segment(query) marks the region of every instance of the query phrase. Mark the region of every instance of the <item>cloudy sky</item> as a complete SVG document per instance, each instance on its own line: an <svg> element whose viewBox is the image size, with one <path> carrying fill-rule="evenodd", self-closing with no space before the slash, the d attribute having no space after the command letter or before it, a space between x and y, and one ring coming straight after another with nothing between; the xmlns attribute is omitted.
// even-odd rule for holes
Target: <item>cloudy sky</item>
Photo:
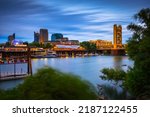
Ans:
<svg viewBox="0 0 150 117"><path fill-rule="evenodd" d="M0 43L7 41L7 36L13 33L16 33L16 38L20 40L25 41L32 42L34 38L34 31L39 31L40 28L47 28L49 32L49 41L52 33L62 33L66 37L70 39L77 39L80 41L84 41L88 40L97 39L112 40L113 36L113 31L112 29L114 24L118 24L122 25L123 29L123 42L125 43L127 39L131 36L131 32L127 31L126 27L129 23L134 21L132 17L134 13L137 13L140 9L150 7L150 0L0 0Z"/></svg>

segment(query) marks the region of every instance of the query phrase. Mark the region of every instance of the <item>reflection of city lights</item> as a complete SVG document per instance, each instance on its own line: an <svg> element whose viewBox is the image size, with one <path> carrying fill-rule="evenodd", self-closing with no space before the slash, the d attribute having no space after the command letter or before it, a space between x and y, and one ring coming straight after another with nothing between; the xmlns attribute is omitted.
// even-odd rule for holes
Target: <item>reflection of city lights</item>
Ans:
<svg viewBox="0 0 150 117"><path fill-rule="evenodd" d="M34 59L33 57L32 61L36 61L37 63L38 59Z"/></svg>
<svg viewBox="0 0 150 117"><path fill-rule="evenodd" d="M44 58L44 61L47 61L48 59L49 58Z"/></svg>
<svg viewBox="0 0 150 117"><path fill-rule="evenodd" d="M48 59L46 58L42 59L44 60L44 64L47 65L48 63Z"/></svg>

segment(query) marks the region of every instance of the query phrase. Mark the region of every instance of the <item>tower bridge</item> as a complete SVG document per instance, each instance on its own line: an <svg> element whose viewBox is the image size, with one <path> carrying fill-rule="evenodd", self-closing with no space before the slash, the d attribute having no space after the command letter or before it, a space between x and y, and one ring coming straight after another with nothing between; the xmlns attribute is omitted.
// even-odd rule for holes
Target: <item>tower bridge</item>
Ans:
<svg viewBox="0 0 150 117"><path fill-rule="evenodd" d="M125 48L123 44L122 43L122 26L120 25L116 25L116 23L113 27L113 44L112 41L104 40L91 40L88 42L96 44L97 50L94 52L100 54L117 55L125 55ZM80 53L84 54L88 52L87 50L79 48L78 49L62 48L64 49L60 48L54 48L54 52L55 50L57 54L63 54L68 53L68 55L72 55L73 52L73 56L75 54L82 54Z"/></svg>

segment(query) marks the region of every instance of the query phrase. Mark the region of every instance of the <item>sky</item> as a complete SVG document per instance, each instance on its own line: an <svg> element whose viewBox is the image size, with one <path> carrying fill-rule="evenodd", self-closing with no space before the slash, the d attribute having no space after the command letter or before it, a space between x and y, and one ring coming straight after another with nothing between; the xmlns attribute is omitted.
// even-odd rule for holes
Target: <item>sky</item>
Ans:
<svg viewBox="0 0 150 117"><path fill-rule="evenodd" d="M147 8L150 7L150 0L0 0L0 43L3 43L7 41L8 36L14 33L16 34L16 39L24 41L32 42L34 39L34 31L38 32L41 28L48 29L49 35L49 40L51 40L51 33L61 33L65 36L63 37L67 37L71 40L79 40L80 42L84 41L100 39L112 41L113 37L113 25L115 24L122 25L123 29L123 44L128 40L132 33L126 29L127 25L128 25L132 22L134 22L133 15L138 12L143 8Z"/></svg>

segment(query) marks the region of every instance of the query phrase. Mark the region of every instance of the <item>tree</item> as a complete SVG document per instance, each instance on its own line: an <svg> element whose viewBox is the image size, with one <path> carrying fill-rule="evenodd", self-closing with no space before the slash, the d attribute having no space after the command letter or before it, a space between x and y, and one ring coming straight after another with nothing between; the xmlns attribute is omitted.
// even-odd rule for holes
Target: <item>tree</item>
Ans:
<svg viewBox="0 0 150 117"><path fill-rule="evenodd" d="M28 44L30 45L29 46L41 47L39 46L41 45L37 42L33 42Z"/></svg>
<svg viewBox="0 0 150 117"><path fill-rule="evenodd" d="M99 88L99 86L102 87L98 89L100 89L99 91L100 97L103 96L107 99L111 99L115 100L114 99L118 100L119 98L119 100L124 99L130 99L132 98L128 95L125 85L125 81L127 74L124 70L120 69L109 68L105 68L101 70L102 74L100 77L101 77L101 79L105 80L110 81L115 84L113 85L115 86L109 85L98 85ZM122 91L118 91L117 88L117 87L121 87L122 89Z"/></svg>
<svg viewBox="0 0 150 117"><path fill-rule="evenodd" d="M139 13L135 14L134 17L137 22L137 24L131 23L127 28L133 32L133 33L132 37L128 40L128 45L127 49L129 57L133 60L134 60L134 67L131 69L130 70L127 75L127 81L126 79L127 86L130 92L138 98L141 99L149 98L150 99L150 61L150 51L149 53L150 47L150 8L145 8L147 9L142 9Z"/></svg>
<svg viewBox="0 0 150 117"><path fill-rule="evenodd" d="M109 81L115 81L116 85L118 82L119 81L124 81L126 77L126 72L124 70L120 69L106 68L105 68L101 70L102 74L100 77L104 80L109 80L107 81L111 80Z"/></svg>
<svg viewBox="0 0 150 117"><path fill-rule="evenodd" d="M83 41L85 42L81 42L80 45L81 46L87 50L89 52L95 52L96 50L96 44L91 43L87 41Z"/></svg>
<svg viewBox="0 0 150 117"><path fill-rule="evenodd" d="M8 47L12 45L8 42L6 42L5 45L7 47Z"/></svg>
<svg viewBox="0 0 150 117"><path fill-rule="evenodd" d="M52 46L50 43L48 43L43 47L46 48L50 48L51 50Z"/></svg>
<svg viewBox="0 0 150 117"><path fill-rule="evenodd" d="M42 69L39 69L37 73L36 73L32 76L30 76L25 79L24 83L15 88L11 90L3 91L5 90L0 90L0 99L26 99L26 100L30 99L35 99L42 100L40 99L53 100L73 100L92 99L97 99L97 96L95 88L89 82L81 80L80 77L74 75L63 73L57 70L50 68L46 67Z"/></svg>
<svg viewBox="0 0 150 117"><path fill-rule="evenodd" d="M132 30L133 34L131 38L127 41L128 45L127 46L127 51L130 59L131 58L134 62L134 66L127 71L127 73L121 71L117 71L112 69L106 69L102 70L103 76L104 76L103 79L108 80L112 80L116 81L122 79L124 83L123 82L123 87L127 89L130 93L131 95L137 99L150 99L150 51L149 53L150 47L150 8L145 8L147 9L142 9L139 13L135 14L134 17L138 24L132 23L127 27L131 32Z"/></svg>

